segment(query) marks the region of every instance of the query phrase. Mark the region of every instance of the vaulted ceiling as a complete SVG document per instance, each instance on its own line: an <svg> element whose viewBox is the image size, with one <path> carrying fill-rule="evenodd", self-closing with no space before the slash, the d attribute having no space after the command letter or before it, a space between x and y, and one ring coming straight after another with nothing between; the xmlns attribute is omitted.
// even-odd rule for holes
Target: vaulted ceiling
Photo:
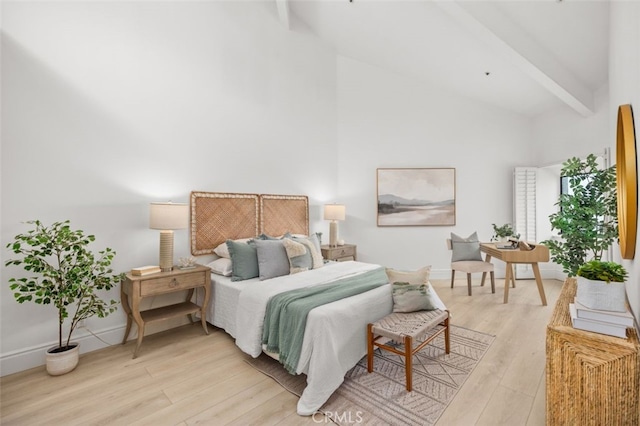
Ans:
<svg viewBox="0 0 640 426"><path fill-rule="evenodd" d="M292 31L310 31L334 47L339 54L454 91L474 99L531 117L564 104L585 117L594 113L594 93L608 83L609 2L604 0L467 1L439 0L276 0L281 20Z"/></svg>

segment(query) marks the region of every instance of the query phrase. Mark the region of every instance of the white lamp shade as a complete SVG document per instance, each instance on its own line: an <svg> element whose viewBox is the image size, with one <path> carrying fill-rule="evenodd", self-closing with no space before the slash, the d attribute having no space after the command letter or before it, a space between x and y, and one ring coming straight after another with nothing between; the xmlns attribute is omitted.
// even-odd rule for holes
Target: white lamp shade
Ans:
<svg viewBox="0 0 640 426"><path fill-rule="evenodd" d="M189 213L189 205L180 203L167 203L150 203L150 229L167 230L184 229L188 227Z"/></svg>
<svg viewBox="0 0 640 426"><path fill-rule="evenodd" d="M346 210L344 205L338 204L329 204L324 206L324 220L337 220L341 221L345 220L346 214Z"/></svg>

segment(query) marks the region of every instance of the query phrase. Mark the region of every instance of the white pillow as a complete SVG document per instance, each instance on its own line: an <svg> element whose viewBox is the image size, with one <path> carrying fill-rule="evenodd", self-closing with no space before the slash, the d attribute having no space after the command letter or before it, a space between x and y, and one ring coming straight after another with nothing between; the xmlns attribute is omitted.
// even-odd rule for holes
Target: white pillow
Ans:
<svg viewBox="0 0 640 426"><path fill-rule="evenodd" d="M214 253L219 256L223 258L231 259L231 256L229 252L228 247L225 241L219 245L214 249ZM242 239L232 240L239 243L243 242L247 242L253 238L244 238Z"/></svg>
<svg viewBox="0 0 640 426"><path fill-rule="evenodd" d="M232 272L232 261L227 258L222 257L215 260L206 265L215 273L224 276L231 276Z"/></svg>

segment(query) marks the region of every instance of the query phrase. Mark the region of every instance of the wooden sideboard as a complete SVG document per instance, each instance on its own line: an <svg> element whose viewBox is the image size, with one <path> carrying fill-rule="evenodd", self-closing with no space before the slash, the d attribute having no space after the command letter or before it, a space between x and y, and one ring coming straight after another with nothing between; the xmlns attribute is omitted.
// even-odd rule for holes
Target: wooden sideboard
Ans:
<svg viewBox="0 0 640 426"><path fill-rule="evenodd" d="M576 280L570 277L565 282L547 329L546 342L546 425L640 425L640 346L635 328L627 328L627 339L619 338L572 328L568 304L573 302L576 291Z"/></svg>

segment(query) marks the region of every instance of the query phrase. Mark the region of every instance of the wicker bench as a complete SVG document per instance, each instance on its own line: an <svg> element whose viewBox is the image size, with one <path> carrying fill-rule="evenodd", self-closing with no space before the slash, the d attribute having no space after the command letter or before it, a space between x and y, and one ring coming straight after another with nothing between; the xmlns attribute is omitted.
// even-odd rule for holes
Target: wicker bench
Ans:
<svg viewBox="0 0 640 426"><path fill-rule="evenodd" d="M445 344L445 351L448 355L450 351L449 311L437 309L430 311L421 311L409 313L392 313L374 323L369 323L367 329L367 339L368 345L367 366L369 374L373 371L374 349L377 347L405 357L406 381L407 391L412 391L412 367L413 355L419 351L440 334L444 332ZM413 350L413 341L418 338L427 334L438 325L442 326ZM404 343L404 351L399 350L387 344L389 339Z"/></svg>

